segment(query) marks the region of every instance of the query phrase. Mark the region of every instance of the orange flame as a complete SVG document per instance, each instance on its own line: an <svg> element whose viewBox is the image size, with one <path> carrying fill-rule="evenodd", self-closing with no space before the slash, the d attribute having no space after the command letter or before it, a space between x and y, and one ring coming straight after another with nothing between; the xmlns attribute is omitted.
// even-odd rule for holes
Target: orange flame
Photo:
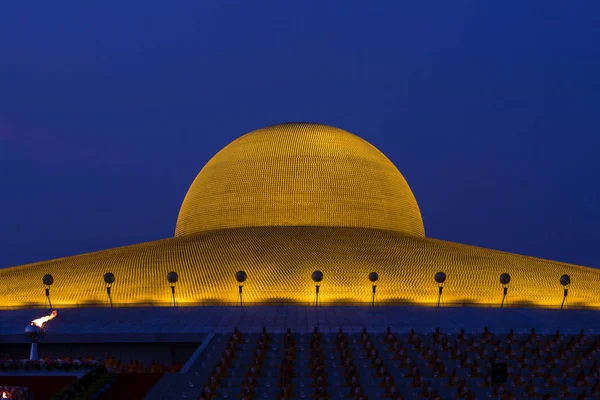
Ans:
<svg viewBox="0 0 600 400"><path fill-rule="evenodd" d="M2 393L2 398L8 398L7 394L4 390Z"/></svg>
<svg viewBox="0 0 600 400"><path fill-rule="evenodd" d="M31 322L31 325L35 325L41 328L42 328L43 324L48 321L51 320L57 316L57 311L51 311L53 312L49 315L36 319Z"/></svg>

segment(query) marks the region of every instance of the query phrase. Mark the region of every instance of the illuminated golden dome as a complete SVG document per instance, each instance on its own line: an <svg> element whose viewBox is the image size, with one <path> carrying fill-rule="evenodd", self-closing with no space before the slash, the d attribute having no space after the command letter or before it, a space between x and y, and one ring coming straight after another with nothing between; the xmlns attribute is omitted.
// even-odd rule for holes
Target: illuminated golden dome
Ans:
<svg viewBox="0 0 600 400"><path fill-rule="evenodd" d="M359 137L340 129L324 125L305 123L290 123L263 128L242 136L225 147L208 162L193 182L183 202L175 230L175 237L228 228L282 226L310 226L371 228L393 231L412 236L424 237L424 227L417 203L405 179L389 159L373 146Z"/></svg>
<svg viewBox="0 0 600 400"><path fill-rule="evenodd" d="M315 287L310 275L317 268L325 274L320 286L320 300L327 304L368 303L372 298L372 283L368 278L370 271L378 272L377 297L378 304L435 304L440 290L433 277L439 270L447 273L443 298L446 305L499 305L503 298L500 275L507 272L512 276L507 301L516 306L558 306L564 298L560 275L569 274L573 283L568 302L571 306L600 308L599 270L426 238L418 206L404 178L387 158L367 142L340 129L314 124L285 124L258 130L235 140L210 160L194 181L183 203L176 229L177 237L0 270L0 280L11 287L0 293L0 308L43 306L46 301L42 278L46 274L53 274L52 304L63 307L115 304L145 306L170 304L173 292L166 278L170 270L178 273L177 300L180 305L229 305L237 303L239 292L235 275L241 268L248 274L243 293L248 304L313 304ZM109 301L103 279L106 272L112 272L116 278Z"/></svg>

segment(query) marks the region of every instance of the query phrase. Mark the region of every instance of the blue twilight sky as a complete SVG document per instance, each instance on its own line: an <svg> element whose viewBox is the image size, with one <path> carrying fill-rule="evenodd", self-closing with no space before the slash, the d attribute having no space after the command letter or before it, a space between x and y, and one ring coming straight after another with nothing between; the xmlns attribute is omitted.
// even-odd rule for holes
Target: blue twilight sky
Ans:
<svg viewBox="0 0 600 400"><path fill-rule="evenodd" d="M180 0L176 1L3 1L0 7L0 266L9 266L172 236L180 204L194 177L214 153L240 135L262 126L289 121L311 121L334 125L359 135L383 151L408 179L421 208L427 236L600 268L598 191L600 128L600 2L596 1L327 1L272 1Z"/></svg>

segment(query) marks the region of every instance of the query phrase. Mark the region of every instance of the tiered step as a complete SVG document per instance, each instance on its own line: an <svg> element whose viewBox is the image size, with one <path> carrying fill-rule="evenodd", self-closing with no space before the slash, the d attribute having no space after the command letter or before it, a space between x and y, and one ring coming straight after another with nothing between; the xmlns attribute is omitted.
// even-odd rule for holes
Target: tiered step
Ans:
<svg viewBox="0 0 600 400"><path fill-rule="evenodd" d="M279 391L279 368L281 361L284 357L284 349L283 334L270 334L271 342L266 354L257 383L258 383L258 387L256 391L255 399L276 399Z"/></svg>
<svg viewBox="0 0 600 400"><path fill-rule="evenodd" d="M553 339L554 334L540 334L532 344L528 333L515 334L510 349L505 339L507 333L495 335L491 341L486 342L480 333L466 334L460 341L458 334L444 335L448 342L448 348L444 349L441 343L435 343L432 334L420 334L419 339L423 342L421 350L408 343L408 333L395 334L411 361L410 367L401 367L383 333L369 333L369 337L388 371L393 378L398 391L406 399L435 399L434 395L423 396L423 387L415 387L409 373L413 365L418 368L425 384L437 392L440 399L470 398L455 385L450 385L452 371L466 386L461 388L478 399L498 398L494 387L489 381L492 362L506 362L509 370L509 380L504 386L513 396L505 399L528 399L526 382L531 381L536 388L538 398L548 394L555 398L561 397L561 392L568 386L568 395L563 397L576 399L584 390L591 397L592 388L597 380L593 376L600 351L600 344L593 335L578 338L575 345L576 335L564 336L548 350L543 350ZM197 399L227 345L229 335L215 335L186 374L166 374L146 398L151 399ZM245 375L253 361L259 334L245 334L243 343L237 346L236 357L231 363L212 399L240 399ZM280 388L280 368L285 352L284 333L270 334L271 339L264 358L253 400L278 400ZM294 333L296 348L293 364L292 395L290 400L313 399L315 394L314 378L311 374L310 347L310 333ZM372 400L386 398L383 380L372 366L358 333L347 333L348 345L364 393ZM329 399L353 398L345 381L339 353L336 347L336 333L322 333L321 340ZM427 359L432 356L439 358L445 367L445 372L435 374ZM558 376L558 385L545 385L545 376ZM582 371L587 378L583 387L577 387L577 376ZM563 378L565 365L571 365L572 369L569 375ZM536 361L533 353L541 351L545 356ZM556 365L546 366L547 359L555 359ZM458 355L451 354L453 346L459 351Z"/></svg>
<svg viewBox="0 0 600 400"><path fill-rule="evenodd" d="M187 372L178 374L168 373L164 375L145 398L149 400L166 400L197 399L201 393L203 388L207 383L214 368L218 363L220 357L226 348L230 334L216 334L212 338L198 358L192 365ZM247 367L249 363L248 356L248 344L249 338L245 337L245 343L238 345L237 358L230 367L228 373L235 370L235 366L245 362Z"/></svg>

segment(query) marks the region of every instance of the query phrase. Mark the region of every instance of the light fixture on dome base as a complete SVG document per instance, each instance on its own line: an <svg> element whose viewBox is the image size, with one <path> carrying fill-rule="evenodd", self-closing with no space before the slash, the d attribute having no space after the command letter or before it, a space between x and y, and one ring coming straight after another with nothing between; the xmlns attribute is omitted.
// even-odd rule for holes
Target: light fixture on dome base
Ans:
<svg viewBox="0 0 600 400"><path fill-rule="evenodd" d="M507 295L509 282L510 282L511 278L510 274L506 273L502 273L500 276L500 283L502 284L503 290L503 296L501 304L502 309Z"/></svg>
<svg viewBox="0 0 600 400"><path fill-rule="evenodd" d="M312 274L312 280L316 283L315 288L315 306L319 306L319 293L320 285L317 284L323 280L323 273L319 270L315 270Z"/></svg>
<svg viewBox="0 0 600 400"><path fill-rule="evenodd" d="M171 284L171 288L172 296L173 306L176 307L175 288L175 285L178 280L178 276L177 272L173 271L172 271L167 274L167 279L170 284Z"/></svg>
<svg viewBox="0 0 600 400"><path fill-rule="evenodd" d="M247 277L247 275L245 271L241 270L237 272L236 271L235 277L237 281L239 284L238 288L239 290L239 304L241 308L243 305L243 287L242 283L246 281Z"/></svg>
<svg viewBox="0 0 600 400"><path fill-rule="evenodd" d="M443 292L443 285L446 279L446 275L445 273L440 271L435 274L434 278L437 283L439 288L438 295L437 307L439 308L440 307L441 299Z"/></svg>
<svg viewBox="0 0 600 400"><path fill-rule="evenodd" d="M115 281L115 277L113 273L109 272L108 272L104 274L104 281L106 285L106 289L109 300L110 306L112 309L113 305L111 293L111 286Z"/></svg>
<svg viewBox="0 0 600 400"><path fill-rule="evenodd" d="M561 310L564 308L565 302L567 298L571 281L569 274L565 274L560 277L560 282L564 289L563 294L563 299L561 305Z"/></svg>
<svg viewBox="0 0 600 400"><path fill-rule="evenodd" d="M43 283L46 287L45 288L45 293L47 300L49 304L49 308L52 309L52 305L50 297L50 287L54 282L53 276L51 274L47 274L42 278Z"/></svg>
<svg viewBox="0 0 600 400"><path fill-rule="evenodd" d="M378 279L378 273L376 272L372 272L370 273L369 274L369 280L373 283L372 288L372 295L371 306L373 307L375 303L376 287L375 281L376 283Z"/></svg>

